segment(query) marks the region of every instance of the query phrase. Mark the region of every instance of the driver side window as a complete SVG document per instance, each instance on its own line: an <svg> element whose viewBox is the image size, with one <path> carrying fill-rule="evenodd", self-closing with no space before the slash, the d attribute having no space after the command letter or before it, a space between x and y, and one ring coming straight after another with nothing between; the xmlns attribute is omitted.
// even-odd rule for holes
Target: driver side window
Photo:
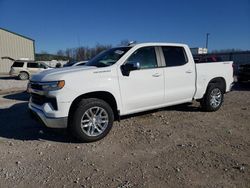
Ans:
<svg viewBox="0 0 250 188"><path fill-rule="evenodd" d="M140 67L141 69L154 68L158 67L157 62L156 56L155 49L154 47L145 47L141 48L136 51L127 59L127 63L135 63L139 62L140 63Z"/></svg>

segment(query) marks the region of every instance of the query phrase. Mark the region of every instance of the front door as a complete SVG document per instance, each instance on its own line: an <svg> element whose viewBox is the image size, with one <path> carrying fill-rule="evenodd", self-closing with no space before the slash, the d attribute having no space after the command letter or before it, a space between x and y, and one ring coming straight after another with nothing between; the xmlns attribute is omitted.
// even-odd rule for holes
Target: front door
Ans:
<svg viewBox="0 0 250 188"><path fill-rule="evenodd" d="M159 59L156 54L156 50L155 47L144 47L137 50L129 57L125 63L132 62L140 62L140 70L135 70L130 72L129 77L121 74L120 79L120 84L121 94L123 106L123 112L126 114L132 113L154 108L162 104L164 100L164 81L163 68L159 68Z"/></svg>

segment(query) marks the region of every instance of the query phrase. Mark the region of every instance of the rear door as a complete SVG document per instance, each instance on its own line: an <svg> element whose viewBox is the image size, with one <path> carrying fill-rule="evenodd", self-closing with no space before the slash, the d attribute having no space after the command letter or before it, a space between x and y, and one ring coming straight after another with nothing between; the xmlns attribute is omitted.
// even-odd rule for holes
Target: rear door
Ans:
<svg viewBox="0 0 250 188"><path fill-rule="evenodd" d="M161 48L161 52L163 60L165 63L164 73L165 77L165 95L164 102L167 104L181 103L191 101L195 92L195 67L194 62L191 61L193 60L189 60L184 48L185 47L171 46L162 46Z"/></svg>
<svg viewBox="0 0 250 188"><path fill-rule="evenodd" d="M19 74L22 69L23 71L24 63L24 62L15 61L11 67L9 74L12 75L18 75Z"/></svg>
<svg viewBox="0 0 250 188"><path fill-rule="evenodd" d="M151 46L152 47L143 47L137 50L127 59L125 63L130 62L140 62L140 70L135 70L130 72L129 76L125 76L121 74L120 79L120 87L123 105L123 110L126 114L140 111L152 108L156 106L162 105L164 98L164 80L163 69L159 68L160 61L159 56L157 52L155 47Z"/></svg>

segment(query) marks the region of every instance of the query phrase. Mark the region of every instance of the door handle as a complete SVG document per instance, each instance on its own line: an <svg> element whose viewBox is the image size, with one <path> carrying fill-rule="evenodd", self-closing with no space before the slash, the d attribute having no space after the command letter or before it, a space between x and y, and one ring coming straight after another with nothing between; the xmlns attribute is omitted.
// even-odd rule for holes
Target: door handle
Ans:
<svg viewBox="0 0 250 188"><path fill-rule="evenodd" d="M151 76L155 77L160 77L162 75L160 73L156 73Z"/></svg>
<svg viewBox="0 0 250 188"><path fill-rule="evenodd" d="M192 70L187 70L186 73L192 73Z"/></svg>

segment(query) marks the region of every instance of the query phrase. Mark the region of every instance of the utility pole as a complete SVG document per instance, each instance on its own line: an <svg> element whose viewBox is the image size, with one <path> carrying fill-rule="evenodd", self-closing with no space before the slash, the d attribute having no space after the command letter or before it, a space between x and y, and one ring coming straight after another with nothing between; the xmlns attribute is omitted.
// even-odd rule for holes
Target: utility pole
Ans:
<svg viewBox="0 0 250 188"><path fill-rule="evenodd" d="M211 33L206 33L206 49L208 49L208 38L210 34Z"/></svg>

